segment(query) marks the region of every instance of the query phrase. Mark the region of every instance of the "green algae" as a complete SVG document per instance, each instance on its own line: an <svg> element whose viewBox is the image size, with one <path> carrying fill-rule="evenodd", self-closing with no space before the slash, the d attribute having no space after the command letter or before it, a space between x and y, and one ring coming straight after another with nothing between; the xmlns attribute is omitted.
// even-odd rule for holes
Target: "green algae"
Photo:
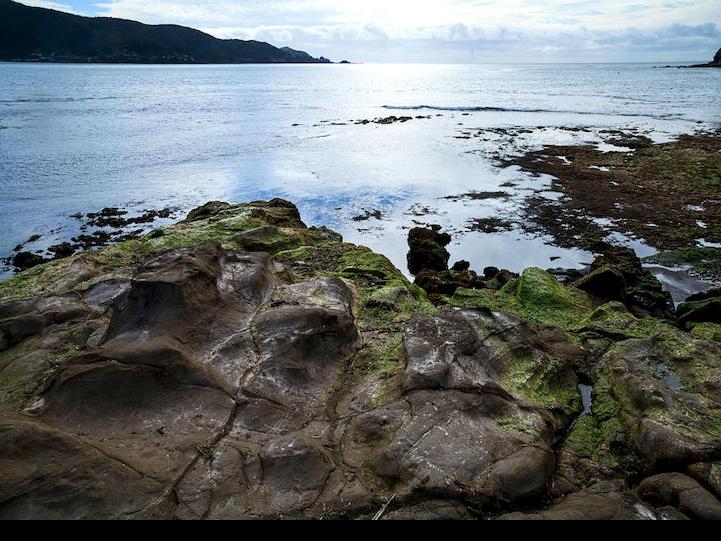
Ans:
<svg viewBox="0 0 721 541"><path fill-rule="evenodd" d="M27 401L49 380L64 366L77 357L85 343L84 324L78 324L69 329L63 337L62 341L55 347L47 349L38 349L36 340L29 340L12 350L0 351L0 361L3 367L0 373L0 406L21 409ZM6 355L12 355L12 361L8 363L3 362Z"/></svg>
<svg viewBox="0 0 721 541"><path fill-rule="evenodd" d="M513 362L502 379L503 386L517 396L524 398L527 402L543 408L563 411L566 415L572 415L581 411L582 407L580 392L576 384L575 378L564 378L563 374L567 367L557 359L546 355L542 355L535 358L517 359Z"/></svg>
<svg viewBox="0 0 721 541"><path fill-rule="evenodd" d="M631 338L649 338L664 328L671 328L670 325L654 318L649 317L639 318L630 313L622 303L616 302L610 302L599 307L586 317L570 328L571 331L582 336L590 333L604 335L615 340L621 340Z"/></svg>
<svg viewBox="0 0 721 541"><path fill-rule="evenodd" d="M357 276L368 275L385 280L392 280L396 278L402 277L402 273L394 266L388 258L374 252L369 248L361 246L352 246L341 258L336 270L340 275L352 278Z"/></svg>
<svg viewBox="0 0 721 541"><path fill-rule="evenodd" d="M721 325L713 323L700 323L693 326L690 332L692 336L699 339L716 342L721 342Z"/></svg>
<svg viewBox="0 0 721 541"><path fill-rule="evenodd" d="M66 258L49 262L27 270L0 284L0 302L46 296L74 288L79 285L126 268L137 267L153 255L172 249L193 247L209 241L219 242L225 249L241 249L243 233L267 227L265 238L261 234L258 244L268 249L271 254L306 244L321 244L324 240L323 230L309 229L286 208L276 208L243 204L225 208L206 218L190 222L184 221L163 229L153 231L140 238L113 244L97 251L82 253Z"/></svg>
<svg viewBox="0 0 721 541"><path fill-rule="evenodd" d="M682 267L686 268L692 272L706 278L716 280L721 279L721 248L709 247L689 247L668 251L645 258L643 262L657 264L669 267Z"/></svg>
<svg viewBox="0 0 721 541"><path fill-rule="evenodd" d="M471 290L460 288L452 297L445 299L448 305L465 308L486 307L493 311L513 313L528 324L556 326L566 330L573 328L578 322L586 318L592 311L591 299L583 292L574 288L565 287L546 271L536 268L526 269L519 279L510 281L499 291L489 289Z"/></svg>
<svg viewBox="0 0 721 541"><path fill-rule="evenodd" d="M636 455L636 451L623 418L621 405L616 394L622 392L620 388L610 386L605 378L600 378L594 387L591 413L578 418L569 433L563 447L580 457L591 459L607 468L616 469L623 468L623 463L628 461L628 457Z"/></svg>

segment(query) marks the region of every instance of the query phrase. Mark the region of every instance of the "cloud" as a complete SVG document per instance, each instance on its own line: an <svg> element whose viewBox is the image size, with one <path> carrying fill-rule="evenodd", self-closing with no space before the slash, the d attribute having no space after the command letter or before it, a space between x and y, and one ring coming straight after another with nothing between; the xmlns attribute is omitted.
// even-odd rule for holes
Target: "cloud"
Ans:
<svg viewBox="0 0 721 541"><path fill-rule="evenodd" d="M65 4L48 0L23 0L22 3L29 6L46 8L71 13L79 14L80 12L76 11L72 6Z"/></svg>
<svg viewBox="0 0 721 541"><path fill-rule="evenodd" d="M208 0L104 0L94 6L98 14L139 20L148 23L174 23L195 27L221 38L255 39L307 50L313 54L334 57L347 56L363 61L525 61L578 61L588 58L595 61L702 60L712 55L721 43L718 25L718 0L602 0L592 2L567 0L411 0ZM81 0L64 0L73 3Z"/></svg>

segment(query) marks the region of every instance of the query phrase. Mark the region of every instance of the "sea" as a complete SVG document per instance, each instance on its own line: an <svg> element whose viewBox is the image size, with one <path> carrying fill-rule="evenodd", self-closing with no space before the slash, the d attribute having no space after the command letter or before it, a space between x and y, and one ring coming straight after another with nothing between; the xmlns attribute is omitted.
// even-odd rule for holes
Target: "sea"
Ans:
<svg viewBox="0 0 721 541"><path fill-rule="evenodd" d="M238 202L279 197L296 203L307 225L325 225L341 233L346 241L366 245L387 256L405 272L408 229L417 225L440 224L453 235L452 260L467 259L477 271L491 265L516 271L531 266L580 267L591 262L591 253L558 247L542 234L528 234L520 228L490 234L472 230L471 219L518 214L525 198L533 192L552 198L560 196L550 190L550 177L535 177L500 163L501 158L550 144L594 144L605 150L615 150L602 141L604 129L636 130L661 143L681 134L721 126L721 70L679 69L656 64L558 65L239 65L190 66L30 64L0 62L0 258L12 255L14 248L36 234L42 238L24 248L38 251L79 234L80 221L72 215L113 207L127 208L131 216L148 209L175 208L175 216L147 226L153 228L183 217L187 211L209 200ZM630 237L615 240L633 246L641 256L656 252L642 239ZM457 197L475 191L506 191L507 197L481 200ZM404 122L376 123L371 121L392 116L412 118ZM2 268L0 279L11 276L11 268Z"/></svg>

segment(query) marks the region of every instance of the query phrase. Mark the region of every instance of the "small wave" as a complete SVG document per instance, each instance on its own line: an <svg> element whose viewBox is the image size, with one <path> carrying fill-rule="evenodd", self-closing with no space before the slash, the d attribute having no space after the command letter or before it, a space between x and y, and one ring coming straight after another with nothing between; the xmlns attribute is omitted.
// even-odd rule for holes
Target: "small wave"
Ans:
<svg viewBox="0 0 721 541"><path fill-rule="evenodd" d="M488 106L444 106L422 105L399 106L389 105L384 105L383 108L389 110L425 110L455 112L501 112L524 113L561 113L566 114L589 115L632 117L641 117L665 120L675 118L681 119L682 115L669 113L665 114L655 115L640 113L616 113L585 111L522 108L512 108Z"/></svg>
<svg viewBox="0 0 721 541"><path fill-rule="evenodd" d="M29 98L20 98L8 100L0 100L0 103L4 104L27 103L69 103L89 101L120 99L115 96L100 96L98 97L51 97Z"/></svg>

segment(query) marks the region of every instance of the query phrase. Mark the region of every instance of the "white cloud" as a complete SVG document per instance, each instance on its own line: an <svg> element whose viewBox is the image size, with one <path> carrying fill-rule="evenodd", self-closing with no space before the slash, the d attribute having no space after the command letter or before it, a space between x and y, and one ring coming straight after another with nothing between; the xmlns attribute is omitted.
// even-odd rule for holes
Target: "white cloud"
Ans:
<svg viewBox="0 0 721 541"><path fill-rule="evenodd" d="M22 3L29 6L46 8L71 13L80 13L75 11L72 6L65 4L48 0L23 0Z"/></svg>
<svg viewBox="0 0 721 541"><path fill-rule="evenodd" d="M98 14L139 20L148 23L175 23L195 27L221 38L257 39L308 50L313 54L333 57L348 56L364 61L392 60L467 61L470 53L477 60L517 60L530 57L541 61L580 60L589 54L595 60L699 60L707 58L721 45L719 0L605 0L588 1L558 0L322 0L106 0L97 4Z"/></svg>

